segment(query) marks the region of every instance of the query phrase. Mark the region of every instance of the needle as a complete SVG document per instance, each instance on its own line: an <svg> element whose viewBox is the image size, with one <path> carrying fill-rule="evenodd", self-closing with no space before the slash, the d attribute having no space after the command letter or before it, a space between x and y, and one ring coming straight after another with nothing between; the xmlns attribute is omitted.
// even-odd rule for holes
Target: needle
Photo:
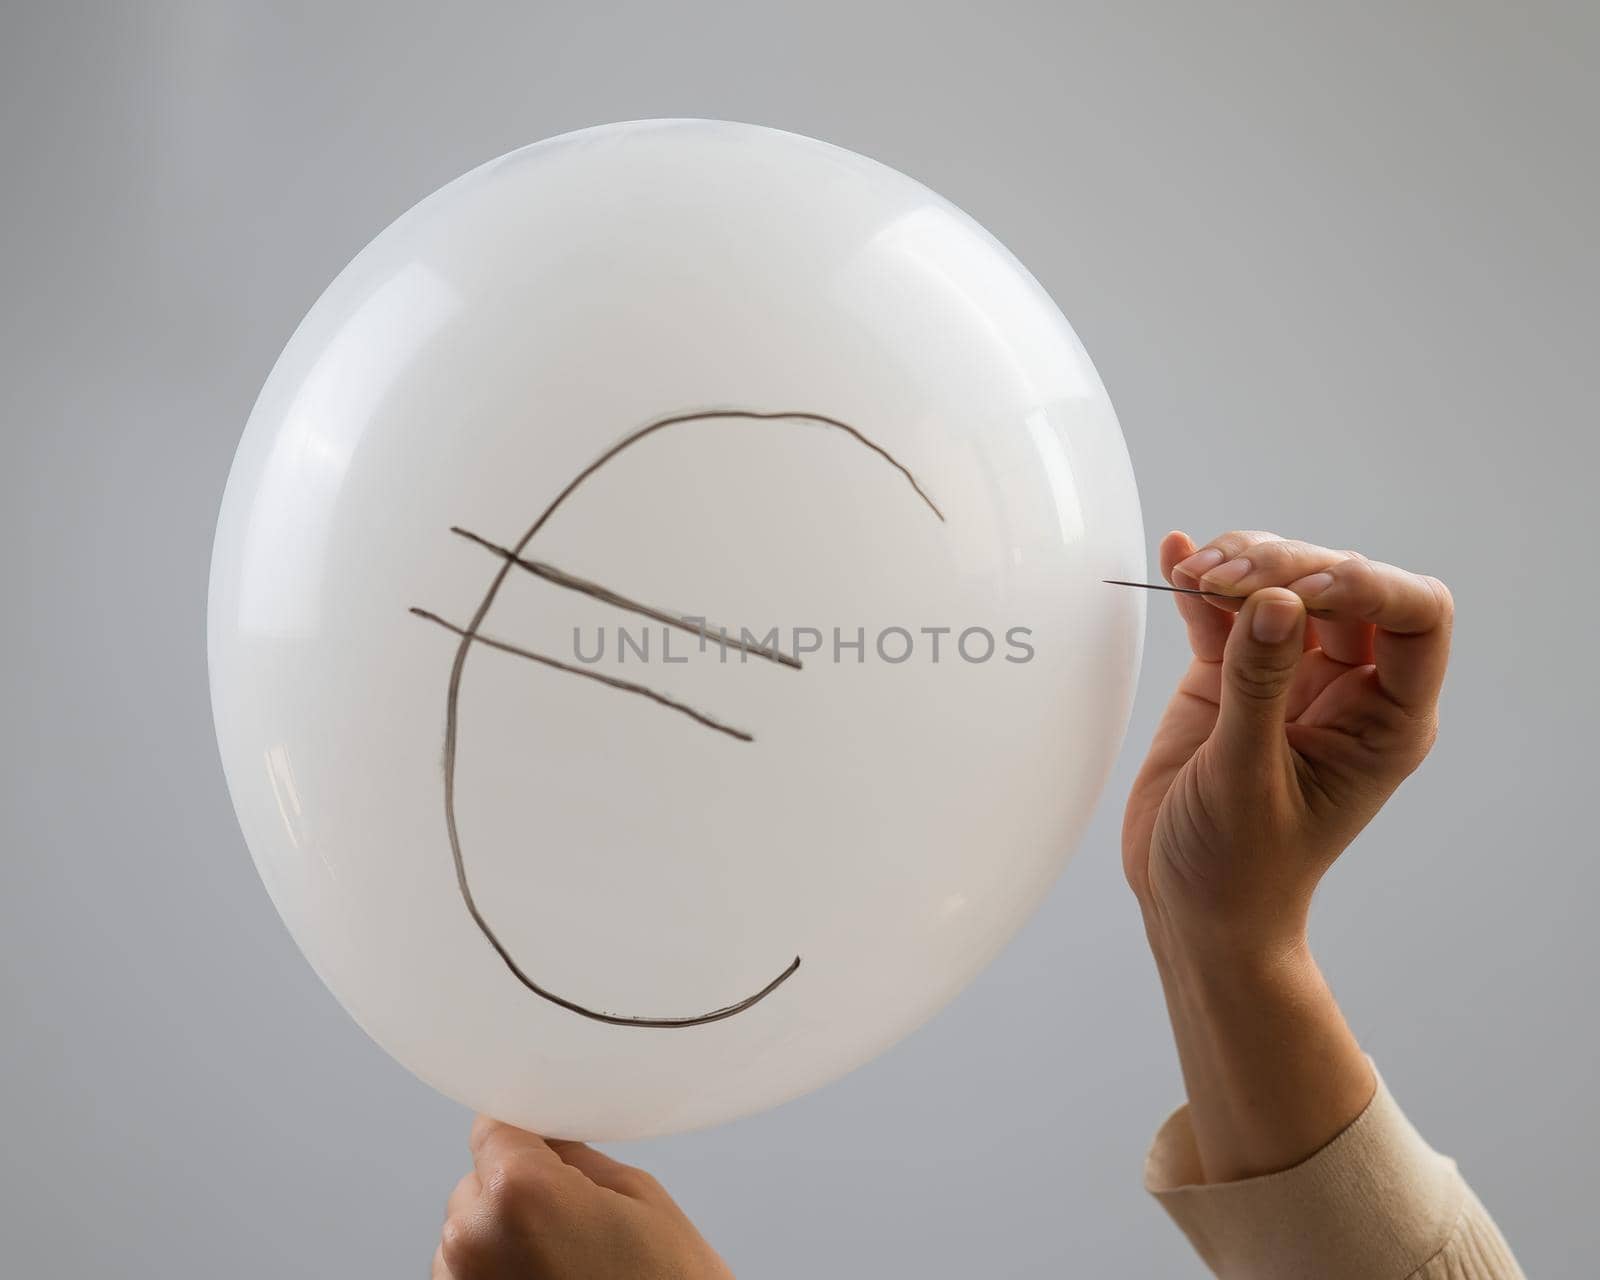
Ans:
<svg viewBox="0 0 1600 1280"><path fill-rule="evenodd" d="M1180 594L1185 594L1207 598L1229 601L1237 605L1242 605L1246 597L1224 593L1177 587L1169 585L1120 580L1104 579L1103 583ZM1307 609L1308 616L1318 618L1331 619L1336 615L1324 610Z"/></svg>
<svg viewBox="0 0 1600 1280"><path fill-rule="evenodd" d="M1102 581L1110 585L1117 585L1182 594L1187 594L1241 602L1245 597L1233 596L1222 593L1179 587L1163 584L1156 584L1131 581L1106 579Z"/></svg>

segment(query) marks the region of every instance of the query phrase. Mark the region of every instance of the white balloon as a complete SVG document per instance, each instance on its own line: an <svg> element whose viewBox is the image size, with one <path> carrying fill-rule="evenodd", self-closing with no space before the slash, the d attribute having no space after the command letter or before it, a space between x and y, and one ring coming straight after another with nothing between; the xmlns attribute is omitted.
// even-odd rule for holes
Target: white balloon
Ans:
<svg viewBox="0 0 1600 1280"><path fill-rule="evenodd" d="M908 177L843 149L762 127L681 119L617 124L565 135L488 162L416 205L354 258L302 321L260 394L230 474L214 547L208 617L213 710L229 787L259 872L298 945L358 1023L413 1072L462 1103L548 1135L617 1140L699 1127L773 1105L842 1075L900 1039L951 999L1021 926L1075 846L1119 746L1132 695L1143 625L1143 596L1100 585L1143 573L1143 540L1130 464L1108 396L1071 328L1027 270L970 218Z"/></svg>

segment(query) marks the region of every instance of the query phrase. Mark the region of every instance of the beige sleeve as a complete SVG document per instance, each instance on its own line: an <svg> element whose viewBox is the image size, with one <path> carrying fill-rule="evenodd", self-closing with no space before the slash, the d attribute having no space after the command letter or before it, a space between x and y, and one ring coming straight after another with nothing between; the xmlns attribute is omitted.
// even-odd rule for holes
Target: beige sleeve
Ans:
<svg viewBox="0 0 1600 1280"><path fill-rule="evenodd" d="M1173 1114L1159 1130L1146 1161L1145 1184L1179 1226L1215 1275L1226 1280L1521 1280L1524 1276L1499 1231L1451 1161L1432 1150L1404 1116L1380 1078L1373 1101L1351 1125L1309 1159L1280 1173L1210 1186L1201 1183L1200 1165L1186 1106Z"/></svg>

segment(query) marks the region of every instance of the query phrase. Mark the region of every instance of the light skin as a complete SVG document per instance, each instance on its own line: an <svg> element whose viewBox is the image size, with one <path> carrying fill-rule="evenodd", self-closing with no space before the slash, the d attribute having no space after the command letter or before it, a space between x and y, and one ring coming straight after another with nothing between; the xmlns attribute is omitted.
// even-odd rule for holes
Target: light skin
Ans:
<svg viewBox="0 0 1600 1280"><path fill-rule="evenodd" d="M479 1115L468 1138L474 1166L457 1184L447 1202L446 1219L432 1265L431 1280L700 1280L732 1280L732 1273L654 1177L581 1143L548 1140Z"/></svg>
<svg viewBox="0 0 1600 1280"><path fill-rule="evenodd" d="M1206 1182L1230 1181L1291 1167L1324 1146L1366 1108L1377 1082L1311 955L1306 930L1311 896L1324 873L1428 753L1437 732L1437 702L1448 658L1453 605L1442 583L1361 556L1254 531L1232 531L1201 545L1174 531L1160 545L1160 567L1169 583L1221 594L1175 597L1193 652L1130 794L1123 829L1123 860L1162 983L1189 1101L1190 1118ZM432 1280L729 1280L732 1274L653 1177L580 1144L552 1141L479 1117L470 1137L475 1166L451 1195Z"/></svg>

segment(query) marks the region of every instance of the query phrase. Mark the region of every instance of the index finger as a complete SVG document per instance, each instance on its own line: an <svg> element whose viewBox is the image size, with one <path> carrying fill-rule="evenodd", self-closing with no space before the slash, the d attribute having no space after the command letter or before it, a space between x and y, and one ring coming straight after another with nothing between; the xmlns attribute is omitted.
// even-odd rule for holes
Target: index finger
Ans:
<svg viewBox="0 0 1600 1280"><path fill-rule="evenodd" d="M468 1140L476 1173L486 1181L497 1168L516 1163L562 1165L560 1158L541 1137L484 1115L475 1118Z"/></svg>
<svg viewBox="0 0 1600 1280"><path fill-rule="evenodd" d="M1192 652L1200 660L1213 663L1220 662L1233 621L1227 613L1214 607L1203 597L1177 593L1174 597L1178 613L1185 623ZM1164 578L1174 586L1183 587L1197 580L1188 576L1179 577L1175 566L1195 553L1195 545L1185 532L1173 531L1166 535L1159 547L1160 566Z"/></svg>
<svg viewBox="0 0 1600 1280"><path fill-rule="evenodd" d="M1414 710L1429 707L1437 699L1447 667L1454 608L1450 592L1438 579L1405 571L1389 564L1352 557L1288 585L1308 605L1337 619L1364 622L1374 625L1373 652L1381 688L1400 706Z"/></svg>

